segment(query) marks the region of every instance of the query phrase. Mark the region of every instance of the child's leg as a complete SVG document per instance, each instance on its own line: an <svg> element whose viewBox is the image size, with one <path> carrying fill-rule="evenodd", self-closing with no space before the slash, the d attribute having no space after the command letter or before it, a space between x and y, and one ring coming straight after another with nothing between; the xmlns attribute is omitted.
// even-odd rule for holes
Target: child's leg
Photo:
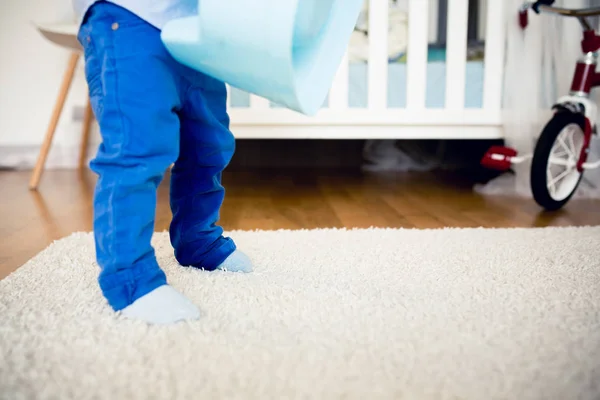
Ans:
<svg viewBox="0 0 600 400"><path fill-rule="evenodd" d="M166 277L158 265L151 243L154 226L157 187L170 164L177 159L179 148L179 120L175 111L180 105L178 81L168 63L169 59L162 45L158 31L134 15L119 7L105 2L101 2L92 7L78 37L85 50L86 73L93 110L100 126L102 143L91 167L99 176L94 201L94 230L97 258L101 269L99 283L105 297L114 310L152 322L169 322L197 315L197 309L182 296L166 285ZM169 308L150 309L158 303L169 304Z"/></svg>
<svg viewBox="0 0 600 400"><path fill-rule="evenodd" d="M221 183L221 174L233 155L235 147L235 140L229 129L229 119L226 109L226 89L224 84L206 76L185 69L183 74L190 85L181 113L181 131L180 154L172 170L171 187L171 205L173 213L173 221L170 229L171 237L177 259L183 266L192 266L209 270L221 269L248 272L252 270L250 259L237 249L232 239L222 237L223 229L216 225L219 218L219 211L224 198L224 189Z"/></svg>

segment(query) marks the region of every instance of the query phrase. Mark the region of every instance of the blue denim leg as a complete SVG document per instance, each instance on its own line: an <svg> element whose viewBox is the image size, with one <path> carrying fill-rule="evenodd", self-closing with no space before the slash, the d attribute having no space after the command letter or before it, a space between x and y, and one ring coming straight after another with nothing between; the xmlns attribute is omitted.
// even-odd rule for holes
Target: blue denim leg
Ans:
<svg viewBox="0 0 600 400"><path fill-rule="evenodd" d="M171 183L171 204L173 219L170 229L171 239L177 260L181 265L214 270L235 250L235 243L229 238L222 237L223 229L217 225L220 208L224 199L225 191L221 183L221 174L232 158L235 148L235 139L229 128L229 117L226 110L227 92L224 84L202 74L182 68L182 75L190 85L183 100L183 107L181 113L180 154L172 170Z"/></svg>
<svg viewBox="0 0 600 400"><path fill-rule="evenodd" d="M180 81L175 72L175 64L162 45L159 31L126 10L107 2L100 2L91 8L79 33L79 40L85 49L86 73L92 106L100 127L102 142L90 168L99 176L94 199L94 230L97 260L101 268L99 283L104 295L113 309L120 310L167 281L157 262L151 240L154 230L157 187L161 181L167 168L177 159L179 151L179 120L176 112L180 107Z"/></svg>

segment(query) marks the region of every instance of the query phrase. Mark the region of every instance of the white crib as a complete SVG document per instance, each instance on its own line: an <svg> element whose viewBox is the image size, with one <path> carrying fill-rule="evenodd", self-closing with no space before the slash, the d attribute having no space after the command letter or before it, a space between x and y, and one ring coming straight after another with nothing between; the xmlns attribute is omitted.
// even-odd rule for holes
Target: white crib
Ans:
<svg viewBox="0 0 600 400"><path fill-rule="evenodd" d="M262 98L229 88L229 109L233 131L238 139L497 139L503 137L501 117L504 46L504 6L501 0L481 1L480 25L484 27L481 35L485 42L484 61L467 61L467 46L468 0L448 0L445 61L431 61L427 54L430 40L432 15L437 12L434 0L405 0L408 5L408 39L406 63L390 62L387 49L388 22L388 0L365 0L369 2L369 34L368 63L352 63L346 58L338 70L326 103L315 117L307 117L272 104Z"/></svg>

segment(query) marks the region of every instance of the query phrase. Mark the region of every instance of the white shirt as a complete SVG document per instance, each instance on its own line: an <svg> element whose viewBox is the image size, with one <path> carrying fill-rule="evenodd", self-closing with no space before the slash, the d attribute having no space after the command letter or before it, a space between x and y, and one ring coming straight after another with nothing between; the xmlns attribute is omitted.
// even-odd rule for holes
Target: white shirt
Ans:
<svg viewBox="0 0 600 400"><path fill-rule="evenodd" d="M197 15L198 4L198 0L109 0L110 2L126 9L157 28L161 30L167 22L174 19ZM81 24L86 12L97 0L72 0L72 1L78 24Z"/></svg>

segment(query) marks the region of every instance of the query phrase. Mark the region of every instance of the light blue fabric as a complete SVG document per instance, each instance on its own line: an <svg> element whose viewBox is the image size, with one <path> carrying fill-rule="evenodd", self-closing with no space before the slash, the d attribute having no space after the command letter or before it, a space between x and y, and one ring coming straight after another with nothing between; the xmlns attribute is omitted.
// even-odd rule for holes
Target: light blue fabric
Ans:
<svg viewBox="0 0 600 400"><path fill-rule="evenodd" d="M244 253L236 249L224 262L217 267L217 269L232 272L240 272L249 273L253 271L253 265L251 259Z"/></svg>
<svg viewBox="0 0 600 400"><path fill-rule="evenodd" d="M108 0L109 2L122 7L159 29L162 29L167 22L173 19L188 17L197 14L198 4L198 0ZM78 23L80 25L87 11L93 4L100 0L72 0L73 6Z"/></svg>
<svg viewBox="0 0 600 400"><path fill-rule="evenodd" d="M169 21L162 29L162 40L173 57L181 63L240 89L263 97L275 103L308 115L316 113L323 104L344 54L365 0L254 0L250 1L230 0L200 0L198 15Z"/></svg>
<svg viewBox="0 0 600 400"><path fill-rule="evenodd" d="M443 108L445 104L446 72L446 62L435 59L427 64L427 86L423 89L426 93L426 107L433 109ZM349 75L348 100L350 108L366 108L368 104L368 64L361 62L357 62L349 64ZM403 63L388 63L387 108L406 108L407 79L408 79L407 65ZM481 109L483 104L484 63L480 61L468 61L466 66L465 81L465 100L464 107L470 109ZM231 108L246 108L250 106L250 98L248 93L234 87L230 93ZM278 104L270 103L270 107L279 108ZM328 99L326 99L323 107L328 108Z"/></svg>

